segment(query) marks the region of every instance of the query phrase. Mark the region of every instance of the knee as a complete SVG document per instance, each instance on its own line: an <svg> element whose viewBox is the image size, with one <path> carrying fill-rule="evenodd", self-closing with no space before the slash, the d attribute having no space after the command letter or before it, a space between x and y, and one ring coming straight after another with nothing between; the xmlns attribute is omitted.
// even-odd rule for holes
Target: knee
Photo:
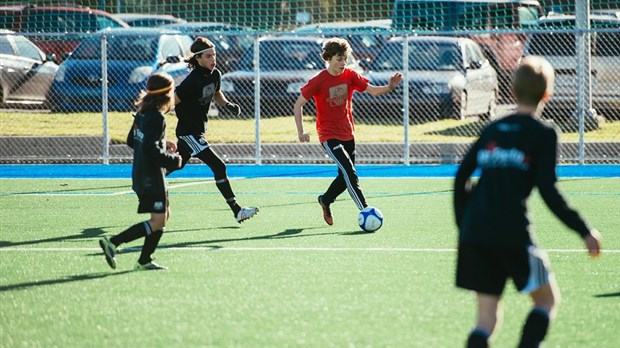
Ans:
<svg viewBox="0 0 620 348"><path fill-rule="evenodd" d="M559 290L555 282L551 281L530 295L532 296L534 306L547 310L551 316L556 312L561 300L561 298Z"/></svg>
<svg viewBox="0 0 620 348"><path fill-rule="evenodd" d="M164 214L161 214L161 216L155 216L150 219L149 222L150 225L152 230L155 231L161 230L165 227L168 213Z"/></svg>

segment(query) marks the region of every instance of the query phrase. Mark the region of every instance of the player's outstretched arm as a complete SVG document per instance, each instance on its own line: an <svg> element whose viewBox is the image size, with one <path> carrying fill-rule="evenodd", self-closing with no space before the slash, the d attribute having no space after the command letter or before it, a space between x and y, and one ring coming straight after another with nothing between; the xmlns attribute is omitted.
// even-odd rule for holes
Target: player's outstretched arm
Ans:
<svg viewBox="0 0 620 348"><path fill-rule="evenodd" d="M373 96L379 96L391 92L397 88L401 82L403 77L401 72L396 72L390 79L388 84L384 86L376 86L369 84L364 92L366 92Z"/></svg>

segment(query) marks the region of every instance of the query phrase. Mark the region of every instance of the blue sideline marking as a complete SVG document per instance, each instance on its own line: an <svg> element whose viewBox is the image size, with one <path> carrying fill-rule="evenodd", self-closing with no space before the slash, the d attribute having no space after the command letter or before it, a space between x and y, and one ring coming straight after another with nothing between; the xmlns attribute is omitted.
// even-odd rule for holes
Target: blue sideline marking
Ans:
<svg viewBox="0 0 620 348"><path fill-rule="evenodd" d="M38 164L18 165L6 164L0 166L0 178L90 178L94 179L109 178L131 178L131 164L113 164L109 165L97 164ZM232 178L237 177L254 178L287 177L309 178L316 177L333 177L337 174L336 165L240 165L228 164L227 168L228 176ZM442 165L356 165L359 177L453 177L459 165L446 164ZM591 165L558 165L558 177L620 177L620 165ZM203 164L188 164L184 169L171 174L169 178L211 178L212 174L209 168Z"/></svg>

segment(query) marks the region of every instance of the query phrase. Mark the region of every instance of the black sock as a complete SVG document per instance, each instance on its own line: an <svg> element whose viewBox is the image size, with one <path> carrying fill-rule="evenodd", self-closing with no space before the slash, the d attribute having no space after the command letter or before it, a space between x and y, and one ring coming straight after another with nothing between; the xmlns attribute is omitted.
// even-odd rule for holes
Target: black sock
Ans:
<svg viewBox="0 0 620 348"><path fill-rule="evenodd" d="M157 231L153 231L145 237L144 243L142 249L140 257L138 262L143 265L148 263L152 261L151 255L154 253L157 246L163 233L163 230L159 230Z"/></svg>
<svg viewBox="0 0 620 348"><path fill-rule="evenodd" d="M110 238L110 240L115 246L119 246L121 244L130 242L145 236L147 235L147 230L150 231L150 226L148 222L144 221L132 226L119 234Z"/></svg>
<svg viewBox="0 0 620 348"><path fill-rule="evenodd" d="M488 348L488 340L491 335L484 330L479 328L475 328L470 334L468 338L466 348Z"/></svg>
<svg viewBox="0 0 620 348"><path fill-rule="evenodd" d="M533 308L529 314L524 325L520 342L518 347L520 348L539 347L540 344L544 339L547 333L550 320L548 312L544 309L540 308Z"/></svg>
<svg viewBox="0 0 620 348"><path fill-rule="evenodd" d="M230 207L233 212L234 216L236 217L241 208L234 197L227 199L227 203Z"/></svg>

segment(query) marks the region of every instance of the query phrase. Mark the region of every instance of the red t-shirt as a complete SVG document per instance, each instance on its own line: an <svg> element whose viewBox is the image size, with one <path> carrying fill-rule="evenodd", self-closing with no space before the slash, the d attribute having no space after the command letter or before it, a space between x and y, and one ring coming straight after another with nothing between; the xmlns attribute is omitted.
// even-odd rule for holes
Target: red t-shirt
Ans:
<svg viewBox="0 0 620 348"><path fill-rule="evenodd" d="M354 137L354 123L351 111L351 104L353 92L356 90L362 92L366 90L369 80L363 77L353 70L345 68L341 74L337 76L333 76L326 70L322 71L308 81L306 85L301 88L301 93L306 100L314 99L317 111L316 129L321 143L329 139L336 139L344 141L352 140Z"/></svg>

